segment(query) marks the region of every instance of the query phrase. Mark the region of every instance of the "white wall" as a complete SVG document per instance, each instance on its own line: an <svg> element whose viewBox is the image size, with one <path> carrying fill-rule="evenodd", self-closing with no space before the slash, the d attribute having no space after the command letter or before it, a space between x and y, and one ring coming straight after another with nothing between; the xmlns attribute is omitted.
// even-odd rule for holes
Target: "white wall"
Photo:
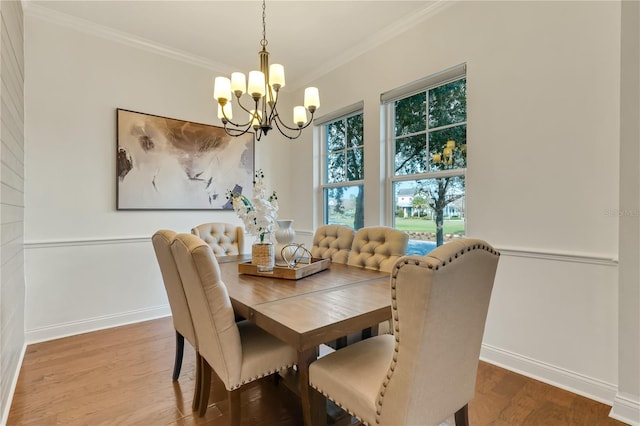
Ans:
<svg viewBox="0 0 640 426"><path fill-rule="evenodd" d="M468 65L468 235L486 239L503 252L488 319L483 358L611 404L623 371L618 372L618 216L610 213L619 207L620 87L620 2L457 2L411 29L312 83L321 89L321 114L364 100L366 167L366 225L388 223L384 213L384 143L381 132L379 94L463 62ZM215 113L210 97L212 71L70 29L35 17L27 17L26 52L26 219L27 339L36 340L169 313L148 236L161 226L187 232L193 224L211 220L237 221L233 212L118 212L114 210L115 107L208 123ZM295 143L272 137L257 144L257 166L263 167L280 193L281 215L295 219L295 229L304 241L309 239L314 228L314 168L317 155L310 131Z"/></svg>
<svg viewBox="0 0 640 426"><path fill-rule="evenodd" d="M384 141L381 133L380 94L461 63L467 63L468 128L467 235L486 239L503 252L491 304L482 354L484 359L611 404L622 372L618 373L618 252L620 67L621 5L615 2L456 2L416 27L311 83L321 88L323 113L364 100L366 224L391 223L384 213ZM306 143L297 144L293 156L306 159L295 163L293 192L301 196L296 229L314 229L313 195L307 189L317 183L307 162L317 161L309 135Z"/></svg>
<svg viewBox="0 0 640 426"><path fill-rule="evenodd" d="M0 111L0 256L0 424L5 424L25 348L24 329L25 297L24 262L24 100L23 10L20 2L3 2L0 6L0 77L2 84L0 91L1 104Z"/></svg>
<svg viewBox="0 0 640 426"><path fill-rule="evenodd" d="M27 310L25 324L27 340L31 342L169 314L168 304L149 237L161 227L185 233L199 223L219 221L241 224L233 211L115 211L116 107L202 123L215 124L215 105L211 97L213 77L217 73L199 66L71 28L65 20L56 21L58 15L42 16L40 9L28 9L26 20L26 149L25 231L26 249ZM286 169L274 167L269 158L272 152L279 152L268 145L268 139L256 145L256 167L268 167L268 177L273 186L287 185Z"/></svg>

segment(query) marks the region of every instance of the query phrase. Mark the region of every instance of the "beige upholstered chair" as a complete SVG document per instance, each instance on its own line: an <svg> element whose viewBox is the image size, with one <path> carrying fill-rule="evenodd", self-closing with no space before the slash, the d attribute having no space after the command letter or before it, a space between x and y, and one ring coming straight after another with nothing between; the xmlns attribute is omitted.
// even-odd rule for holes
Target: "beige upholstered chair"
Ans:
<svg viewBox="0 0 640 426"><path fill-rule="evenodd" d="M178 380L182 364L184 345L185 338L194 348L197 354L198 348L197 341L188 305L180 276L170 247L176 236L175 232L168 230L159 230L152 237L152 241L158 263L160 268L170 307L174 326L176 334L176 349L173 373L173 381ZM198 409L199 399L199 372L198 365L196 365L197 369L196 374L196 383L193 406L194 411Z"/></svg>
<svg viewBox="0 0 640 426"><path fill-rule="evenodd" d="M390 227L380 226L372 226L359 229L355 234L348 260L349 265L389 272L397 259L406 254L409 239L409 235L405 232ZM377 334L385 334L390 332L390 320L379 324ZM370 330L364 330L362 334L362 338L368 337ZM338 347L344 346L345 340L338 340ZM353 341L355 335L351 335L347 337L349 342Z"/></svg>
<svg viewBox="0 0 640 426"><path fill-rule="evenodd" d="M244 241L244 230L242 227L226 223L205 223L192 228L191 233L197 236L208 244L212 249L216 256L237 255L242 253Z"/></svg>
<svg viewBox="0 0 640 426"><path fill-rule="evenodd" d="M207 409L210 387L211 367L224 384L228 394L232 425L240 424L240 391L246 385L258 379L278 372L294 365L297 359L296 350L247 321L236 323L234 319L234 313L226 287L221 280L219 266L211 248L198 237L188 234L178 234L171 247L184 287L199 345L199 360L201 373L199 413L202 417Z"/></svg>
<svg viewBox="0 0 640 426"><path fill-rule="evenodd" d="M337 263L346 264L351 248L355 232L352 228L341 225L324 225L318 227L314 235L311 252L312 257L325 259L330 258L332 262Z"/></svg>
<svg viewBox="0 0 640 426"><path fill-rule="evenodd" d="M406 254L409 237L407 233L390 227L378 226L360 228L355 234L347 263L349 265L389 272L397 259Z"/></svg>
<svg viewBox="0 0 640 426"><path fill-rule="evenodd" d="M468 402L473 398L480 350L488 308L499 258L499 253L483 240L460 239L441 246L423 257L409 256L399 259L393 268L391 280L392 311L394 335L380 335L354 344L321 358L309 365L310 385L367 424L394 425L438 425L455 412L456 425L468 425Z"/></svg>

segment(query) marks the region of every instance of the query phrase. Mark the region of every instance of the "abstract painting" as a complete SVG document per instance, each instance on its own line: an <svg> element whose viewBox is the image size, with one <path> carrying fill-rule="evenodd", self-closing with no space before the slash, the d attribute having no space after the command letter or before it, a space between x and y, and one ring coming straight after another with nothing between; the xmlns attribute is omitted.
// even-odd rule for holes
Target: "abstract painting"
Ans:
<svg viewBox="0 0 640 426"><path fill-rule="evenodd" d="M254 133L248 133L239 137L228 136L223 128L125 110L117 108L117 151L116 155L117 191L117 210L148 210L233 209L225 194L230 190L245 194L251 194L254 174Z"/></svg>

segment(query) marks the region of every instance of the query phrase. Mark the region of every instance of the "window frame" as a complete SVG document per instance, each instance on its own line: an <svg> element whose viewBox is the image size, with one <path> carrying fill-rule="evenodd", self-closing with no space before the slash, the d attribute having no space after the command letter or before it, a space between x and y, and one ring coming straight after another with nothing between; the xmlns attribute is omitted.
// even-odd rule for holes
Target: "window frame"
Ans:
<svg viewBox="0 0 640 426"><path fill-rule="evenodd" d="M395 175L395 153L397 136L395 134L395 102L426 91L427 105L428 109L429 90L463 79L467 79L466 64L461 64L401 87L384 93L380 96L381 100L381 108L384 115L384 131L386 150L385 148L386 162L385 209L386 225L395 228L395 199L394 186L399 182L405 182L461 176L465 179L465 199L467 195L467 178L468 156L467 151L467 167L445 170L429 171L429 155L428 146L430 133L449 128L468 125L468 110L466 119L461 122L432 128L428 127L428 116L426 122L426 127L424 131L410 133L402 136L404 138L414 135L423 133L427 135L427 169L422 173ZM465 210L465 228L467 214ZM469 95L465 94L465 100Z"/></svg>
<svg viewBox="0 0 640 426"><path fill-rule="evenodd" d="M357 103L343 108L314 120L314 125L319 129L320 149L319 162L320 166L319 171L319 197L322 214L321 216L322 224L327 224L329 218L327 200L325 193L326 190L334 188L361 186L364 192L365 178L364 147L365 143L364 136L364 105L362 101ZM362 115L363 124L362 135L362 150L363 154L362 161L362 179L354 180L347 180L340 182L328 183L328 165L327 132L326 127L335 122L341 120L346 120L357 115ZM344 152L346 153L350 148L345 145Z"/></svg>

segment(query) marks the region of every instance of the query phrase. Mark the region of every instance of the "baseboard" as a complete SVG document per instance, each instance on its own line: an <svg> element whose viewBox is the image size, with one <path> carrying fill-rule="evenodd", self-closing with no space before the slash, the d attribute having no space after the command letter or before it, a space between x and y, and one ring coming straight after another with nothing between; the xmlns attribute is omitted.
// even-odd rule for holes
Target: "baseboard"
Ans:
<svg viewBox="0 0 640 426"><path fill-rule="evenodd" d="M633 426L640 426L640 401L636 395L635 398L631 395L619 392L615 397L609 417L615 419Z"/></svg>
<svg viewBox="0 0 640 426"><path fill-rule="evenodd" d="M481 351L480 359L487 362L568 391L611 406L616 396L617 386L603 381L586 376L555 366L483 343Z"/></svg>
<svg viewBox="0 0 640 426"><path fill-rule="evenodd" d="M0 421L0 425L7 425L8 418L13 399L20 373L25 354L26 353L27 343L24 343L19 358L18 363L15 370L11 384L8 397L4 407L2 407L2 417Z"/></svg>
<svg viewBox="0 0 640 426"><path fill-rule="evenodd" d="M172 315L168 304L155 307L93 318L54 325L25 331L25 339L27 344L31 344L60 338L114 327L168 316Z"/></svg>

